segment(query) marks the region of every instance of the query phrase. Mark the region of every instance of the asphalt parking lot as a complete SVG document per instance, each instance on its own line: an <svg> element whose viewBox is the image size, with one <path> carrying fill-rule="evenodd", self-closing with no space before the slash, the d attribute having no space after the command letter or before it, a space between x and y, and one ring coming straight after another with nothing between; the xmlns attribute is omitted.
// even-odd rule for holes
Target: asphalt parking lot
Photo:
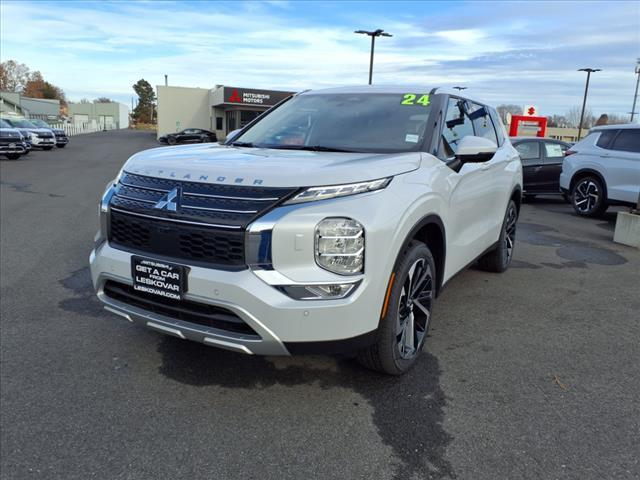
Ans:
<svg viewBox="0 0 640 480"><path fill-rule="evenodd" d="M425 353L414 370L402 378L384 377L364 370L348 359L331 357L268 358L243 356L139 329L102 309L93 295L88 269L88 258L97 224L97 198L128 156L142 149L157 146L153 133L117 131L73 137L67 149L33 153L17 161L0 161L1 265L0 383L1 391L0 474L2 478L85 479L201 478L214 479L426 479L640 479L640 251L612 243L615 214L599 219L578 219L560 199L542 198L522 207L514 264L506 274L489 274L471 269L455 277L438 301Z"/></svg>

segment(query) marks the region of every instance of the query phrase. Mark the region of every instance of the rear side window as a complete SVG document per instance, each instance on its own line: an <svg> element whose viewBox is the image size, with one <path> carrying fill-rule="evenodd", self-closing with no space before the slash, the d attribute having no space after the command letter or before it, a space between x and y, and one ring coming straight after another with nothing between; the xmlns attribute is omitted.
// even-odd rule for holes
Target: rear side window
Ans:
<svg viewBox="0 0 640 480"><path fill-rule="evenodd" d="M614 150L632 152L636 153L640 153L640 129L622 129L614 141L612 148Z"/></svg>
<svg viewBox="0 0 640 480"><path fill-rule="evenodd" d="M611 142L615 136L618 130L605 130L601 132L599 137L596 143L597 146L601 148L609 149Z"/></svg>
<svg viewBox="0 0 640 480"><path fill-rule="evenodd" d="M505 131L499 116L495 110L492 107L490 110L491 117L496 131L498 142L498 146L502 146L505 141Z"/></svg>
<svg viewBox="0 0 640 480"><path fill-rule="evenodd" d="M526 141L515 145L515 148L518 152L520 156L521 160L526 161L524 160L540 159L540 149L539 142L535 141Z"/></svg>
<svg viewBox="0 0 640 480"><path fill-rule="evenodd" d="M475 135L481 137L486 138L498 145L495 130L487 108L483 106L474 103L472 105L472 109L469 115L472 121L474 127Z"/></svg>

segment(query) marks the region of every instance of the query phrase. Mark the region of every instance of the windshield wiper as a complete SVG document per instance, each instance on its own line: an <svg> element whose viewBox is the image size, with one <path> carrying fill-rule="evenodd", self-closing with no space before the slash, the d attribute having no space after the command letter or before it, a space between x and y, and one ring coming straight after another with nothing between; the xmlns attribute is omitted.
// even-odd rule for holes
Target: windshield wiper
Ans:
<svg viewBox="0 0 640 480"><path fill-rule="evenodd" d="M244 142L238 141L236 142L231 142L232 147L233 146L246 147L254 147L254 144L250 142Z"/></svg>
<svg viewBox="0 0 640 480"><path fill-rule="evenodd" d="M279 149L298 150L310 151L327 152L337 152L358 153L357 151L340 148L335 147L331 147L319 145L310 146L302 145L276 145L272 146L268 146L267 148Z"/></svg>

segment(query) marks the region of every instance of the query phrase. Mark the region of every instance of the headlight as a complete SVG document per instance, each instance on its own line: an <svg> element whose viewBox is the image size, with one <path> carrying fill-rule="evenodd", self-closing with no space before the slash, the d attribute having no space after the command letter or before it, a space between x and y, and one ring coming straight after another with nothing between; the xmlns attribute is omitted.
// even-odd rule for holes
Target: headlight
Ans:
<svg viewBox="0 0 640 480"><path fill-rule="evenodd" d="M315 232L315 260L320 267L337 274L346 275L354 275L362 272L364 264L364 251L365 247L364 228L359 222L348 218L327 218L318 223Z"/></svg>
<svg viewBox="0 0 640 480"><path fill-rule="evenodd" d="M286 204L292 204L333 198L374 191L385 188L390 182L392 178L391 177L371 181L348 184L330 186L312 187L306 189L285 203Z"/></svg>

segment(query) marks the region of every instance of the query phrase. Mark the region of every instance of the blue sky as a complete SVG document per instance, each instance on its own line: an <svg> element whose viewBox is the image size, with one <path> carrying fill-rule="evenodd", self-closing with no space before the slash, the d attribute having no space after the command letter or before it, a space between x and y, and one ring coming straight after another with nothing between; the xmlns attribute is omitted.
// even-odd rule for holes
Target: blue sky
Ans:
<svg viewBox="0 0 640 480"><path fill-rule="evenodd" d="M537 104L542 114L562 113L581 103L585 77L577 68L595 67L604 69L592 77L588 106L596 113L629 113L635 86L634 65L640 54L640 2L550 2L363 2L266 1L262 2L167 2L151 1L127 2L37 1L33 2L2 0L0 7L0 60L14 59L42 72L46 79L63 88L70 100L107 96L129 104L133 92L130 86L142 77L154 85L162 84L167 73L171 85L211 88L216 84L273 89L300 89L366 83L368 74L369 38L354 34L352 30L383 28L395 36L377 41L373 83L399 83L467 86L469 94L493 103Z"/></svg>

